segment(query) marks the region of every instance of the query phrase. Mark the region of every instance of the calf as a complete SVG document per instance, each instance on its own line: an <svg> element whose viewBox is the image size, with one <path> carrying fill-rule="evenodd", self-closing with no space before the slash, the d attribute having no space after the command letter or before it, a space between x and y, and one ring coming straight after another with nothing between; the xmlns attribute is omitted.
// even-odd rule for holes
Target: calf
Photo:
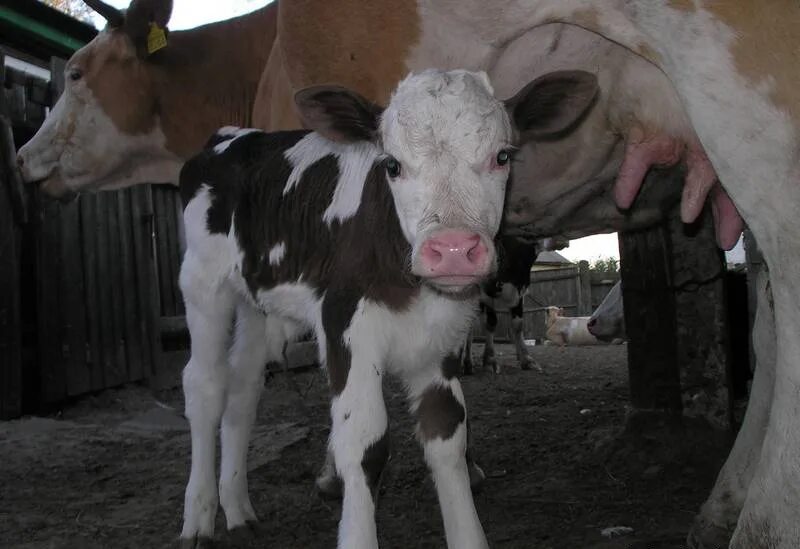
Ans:
<svg viewBox="0 0 800 549"><path fill-rule="evenodd" d="M531 359L524 342L523 305L530 281L530 271L540 251L544 249L553 249L556 242L560 243L562 239L544 239L536 241L504 234L498 240L499 265L497 274L482 285L480 304L481 313L486 315L486 335L482 360L484 368L491 367L494 373L499 373L499 366L495 357L494 344L494 334L497 324L497 310L507 309L511 315L512 335L515 344L517 361L521 369L528 370L533 367L541 371L541 367ZM463 369L465 376L473 373L471 346L472 342L472 334L468 334L464 350Z"/></svg>
<svg viewBox="0 0 800 549"><path fill-rule="evenodd" d="M591 316L587 324L587 328L592 335L598 339L605 342L609 342L626 339L624 312L623 300L620 280L612 288Z"/></svg>
<svg viewBox="0 0 800 549"><path fill-rule="evenodd" d="M546 321L546 337L548 341L562 346L567 345L590 345L597 344L598 340L588 330L587 325L590 317L567 317L563 316L563 309L552 306L546 309L547 314Z"/></svg>
<svg viewBox="0 0 800 549"><path fill-rule="evenodd" d="M471 497L466 458L466 411L459 381L457 356L478 307L478 284L495 269L494 238L499 228L511 156L512 129L504 105L495 99L484 73L427 71L402 81L385 110L341 87L315 87L297 93L298 110L306 125L319 133L300 131L272 133L225 128L213 137L207 149L185 165L180 175L188 246L180 276L193 348L182 379L192 440L192 465L186 492L182 538L185 546L196 547L213 534L218 495L215 483L215 433L221 425L222 460L218 494L230 529L257 520L247 491L246 452L266 361L280 359L286 342L309 328L319 341L320 362L326 366L332 393L330 451L344 488L338 547L377 548L374 495L388 454L388 419L382 395L382 377L389 372L402 379L418 421L417 432L438 493L449 548L484 548L488 546ZM543 76L506 105L513 117L545 135L563 133L585 112L597 93L596 79L588 73L566 72Z"/></svg>

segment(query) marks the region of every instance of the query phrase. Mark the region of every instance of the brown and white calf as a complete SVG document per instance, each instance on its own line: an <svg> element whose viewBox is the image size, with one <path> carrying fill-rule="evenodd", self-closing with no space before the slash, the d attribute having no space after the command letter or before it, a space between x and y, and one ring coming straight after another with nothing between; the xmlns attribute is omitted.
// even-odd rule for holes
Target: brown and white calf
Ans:
<svg viewBox="0 0 800 549"><path fill-rule="evenodd" d="M579 317L567 317L563 315L563 309L555 306L546 307L545 330L546 343L553 343L561 346L570 345L594 345L599 343L598 339L589 332L587 325L590 317L585 316Z"/></svg>
<svg viewBox="0 0 800 549"><path fill-rule="evenodd" d="M426 71L402 81L385 110L344 88L316 87L298 93L298 108L307 125L317 130L272 133L223 127L205 151L187 163L180 174L188 245L180 276L191 337L191 358L184 371L184 389L192 439L192 466L186 492L182 540L192 548L213 534L218 495L230 529L257 520L247 492L246 453L266 361L280 359L285 343L309 328L315 332L332 391L330 449L345 490L337 544L343 548L377 548L374 495L388 452L388 419L382 395L382 378L389 373L401 378L418 421L417 431L436 486L449 547L463 549L488 547L472 498L466 460L466 409L458 378L458 353L478 307L478 284L495 269L494 239L501 221L513 136L506 108L529 129L557 135L574 123L597 93L593 75L577 72L556 73L539 79L506 105L495 99L485 73ZM218 494L215 481L215 434L220 426L222 454Z"/></svg>

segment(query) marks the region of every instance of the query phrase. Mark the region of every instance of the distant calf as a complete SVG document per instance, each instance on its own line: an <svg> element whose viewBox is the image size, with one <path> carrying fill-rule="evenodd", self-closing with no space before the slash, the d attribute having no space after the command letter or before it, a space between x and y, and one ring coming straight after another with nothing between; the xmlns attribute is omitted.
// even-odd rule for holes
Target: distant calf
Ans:
<svg viewBox="0 0 800 549"><path fill-rule="evenodd" d="M302 119L319 133L299 131L274 133L226 128L217 133L205 151L187 163L180 174L187 242L180 278L191 337L191 357L182 377L192 442L191 472L185 495L183 546L200 547L213 533L218 496L230 529L257 520L247 490L247 450L266 362L280 359L287 341L312 328L332 389L330 451L345 488L337 543L340 548L377 548L374 498L388 454L388 419L382 393L383 376L389 372L401 378L418 421L417 432L438 493L448 548L482 549L488 546L471 495L466 458L466 408L457 376L458 354L477 311L479 285L495 268L494 239L500 224L511 158L512 132L509 116L541 137L561 135L573 125L596 95L595 76L579 72L552 73L535 81L505 106L494 98L485 73L427 71L402 81L385 110L346 89L328 86L306 89L295 96ZM222 453L218 494L215 479L215 436L219 429Z"/></svg>
<svg viewBox="0 0 800 549"><path fill-rule="evenodd" d="M589 319L587 326L590 333L598 339L605 342L623 341L627 339L625 330L624 307L620 280L612 288L594 312Z"/></svg>
<svg viewBox="0 0 800 549"><path fill-rule="evenodd" d="M563 309L553 306L546 308L547 316L545 321L546 325L546 331L545 335L549 343L561 345L592 345L600 343L598 339L589 332L587 325L590 317L586 316L580 317L567 317L563 316Z"/></svg>
<svg viewBox="0 0 800 549"><path fill-rule="evenodd" d="M511 317L512 338L515 346L517 362L521 369L526 370L533 368L541 371L541 366L530 357L524 339L524 298L528 291L532 267L540 251L557 249L568 245L568 240L557 238L551 238L536 240L505 235L498 238L498 256L499 264L497 274L481 285L481 297L480 301L481 313L485 315L485 340L482 361L484 368L490 368L497 374L500 370L495 354L494 343L495 330L498 322L497 312L507 310ZM473 373L472 353L472 334L469 334L465 345L463 364L464 373L468 375Z"/></svg>

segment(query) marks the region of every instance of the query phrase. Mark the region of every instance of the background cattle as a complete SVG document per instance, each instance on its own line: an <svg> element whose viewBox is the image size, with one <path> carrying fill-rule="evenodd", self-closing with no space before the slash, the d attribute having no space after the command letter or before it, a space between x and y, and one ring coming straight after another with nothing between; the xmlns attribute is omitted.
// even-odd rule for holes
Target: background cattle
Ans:
<svg viewBox="0 0 800 549"><path fill-rule="evenodd" d="M612 288L597 308L592 314L587 324L588 331L595 337L602 341L609 342L626 339L624 311L621 284L619 280Z"/></svg>
<svg viewBox="0 0 800 549"><path fill-rule="evenodd" d="M545 323L546 327L545 336L547 338L545 343L551 343L563 346L566 345L593 345L599 343L598 339L590 333L587 326L590 317L569 317L563 316L563 309L553 306L546 308L546 314Z"/></svg>

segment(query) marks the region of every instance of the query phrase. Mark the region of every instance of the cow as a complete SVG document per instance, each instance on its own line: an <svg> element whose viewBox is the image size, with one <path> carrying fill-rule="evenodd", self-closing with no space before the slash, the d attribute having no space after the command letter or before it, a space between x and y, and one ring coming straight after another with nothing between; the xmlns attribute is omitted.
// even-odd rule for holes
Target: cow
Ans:
<svg viewBox="0 0 800 549"><path fill-rule="evenodd" d="M545 335L546 339L545 344L556 344L561 346L570 345L594 345L599 343L598 339L593 336L589 331L587 327L589 317L584 316L578 317L566 317L562 308L555 306L550 306L545 309L546 314L545 321Z"/></svg>
<svg viewBox="0 0 800 549"><path fill-rule="evenodd" d="M785 427L798 424L788 389L797 383L800 343L792 335L800 325L800 299L791 288L800 268L793 258L800 254L800 245L791 230L798 197L798 128L800 117L799 66L796 61L800 7L787 0L767 0L757 3L697 0L613 0L600 4L576 0L469 0L417 1L295 0L278 5L279 26L254 102L253 124L266 129L292 129L302 125L292 107L292 90L336 80L381 103L408 69L461 67L487 70L500 97L544 71L580 67L596 72L602 89L598 103L566 138L524 144L517 157L517 175L509 191L506 219L513 230L532 237L560 234L570 236L639 227L656 222L678 195L683 220L690 221L700 212L707 198L712 204L718 240L725 249L733 245L742 227L741 211L763 248L774 279L776 342L776 361L758 361L775 368L776 390L753 392L753 399L767 399L766 437L740 435L741 439L758 444L758 449L736 444L690 538L691 547L719 546L721 537L731 537L731 547L800 546L800 534L788 509L800 507L800 495L789 488L800 483L800 470L781 457L800 455L800 429ZM655 168L685 165L685 184ZM23 173L29 182L42 172L23 167ZM735 482L725 476L738 471ZM25 163L40 161L30 154ZM67 117L63 107L55 116Z"/></svg>
<svg viewBox="0 0 800 549"><path fill-rule="evenodd" d="M592 314L587 324L588 331L595 337L600 340L605 342L622 341L626 339L624 309L621 285L621 281L618 281L611 289L597 308Z"/></svg>
<svg viewBox="0 0 800 549"><path fill-rule="evenodd" d="M763 424L764 438L742 430L738 438L758 445L758 449L737 443L688 540L692 547L715 547L729 543L733 549L800 547L796 513L800 500L800 431L794 389L800 381L800 298L792 285L800 276L800 240L792 229L800 201L800 87L799 43L800 4L784 0L745 3L732 0L615 0L599 3L576 0L420 0L416 2L295 0L279 6L280 31L266 68L254 116L272 128L295 124L283 90L336 78L372 97L384 96L400 70L434 66L484 69L489 73L500 96L540 71L578 67L593 60L606 102L590 113L567 143L523 145L508 198L507 222L533 237L609 228L620 220L617 211L634 207L622 223L646 222L635 204L643 180L652 167L684 163L687 173L681 196L681 217L688 222L697 217L707 199L711 201L718 241L724 249L733 246L741 231L743 216L761 246L770 269L776 331L776 359L758 362L776 370L773 390L753 391L753 399L767 399L768 414ZM368 33L379 21L380 32Z"/></svg>
<svg viewBox="0 0 800 549"><path fill-rule="evenodd" d="M273 4L243 16L185 31L167 32L164 47L147 46L151 28L166 29L172 12L172 0L133 0L124 13L98 0L87 2L109 21L106 29L73 55L65 66L65 89L36 135L18 152L17 160L25 181L37 183L42 191L52 196L67 198L80 191L116 189L144 183L177 183L179 172L185 160L200 151L211 133L222 125L252 126L253 103L276 33L277 5Z"/></svg>
<svg viewBox="0 0 800 549"><path fill-rule="evenodd" d="M191 472L186 489L182 545L195 548L212 537L218 497L231 530L257 520L247 490L246 451L267 361L279 359L286 343L308 329L313 329L332 392L330 450L344 486L338 547L377 547L374 500L382 470L388 458L388 418L382 394L382 378L389 373L401 378L418 421L417 432L438 493L448 547L469 549L488 547L471 495L466 458L466 408L457 375L459 350L478 309L479 285L496 267L494 239L500 226L514 138L510 118L526 125L515 130L557 135L573 125L596 98L596 77L576 70L544 75L505 104L495 99L486 73L427 70L403 79L385 109L343 87L317 86L297 92L297 109L312 131L266 132L225 127L213 137L205 150L187 162L179 175L188 245L180 275L191 339L191 356L182 377L192 442ZM222 451L218 494L215 481L215 434L219 428Z"/></svg>

